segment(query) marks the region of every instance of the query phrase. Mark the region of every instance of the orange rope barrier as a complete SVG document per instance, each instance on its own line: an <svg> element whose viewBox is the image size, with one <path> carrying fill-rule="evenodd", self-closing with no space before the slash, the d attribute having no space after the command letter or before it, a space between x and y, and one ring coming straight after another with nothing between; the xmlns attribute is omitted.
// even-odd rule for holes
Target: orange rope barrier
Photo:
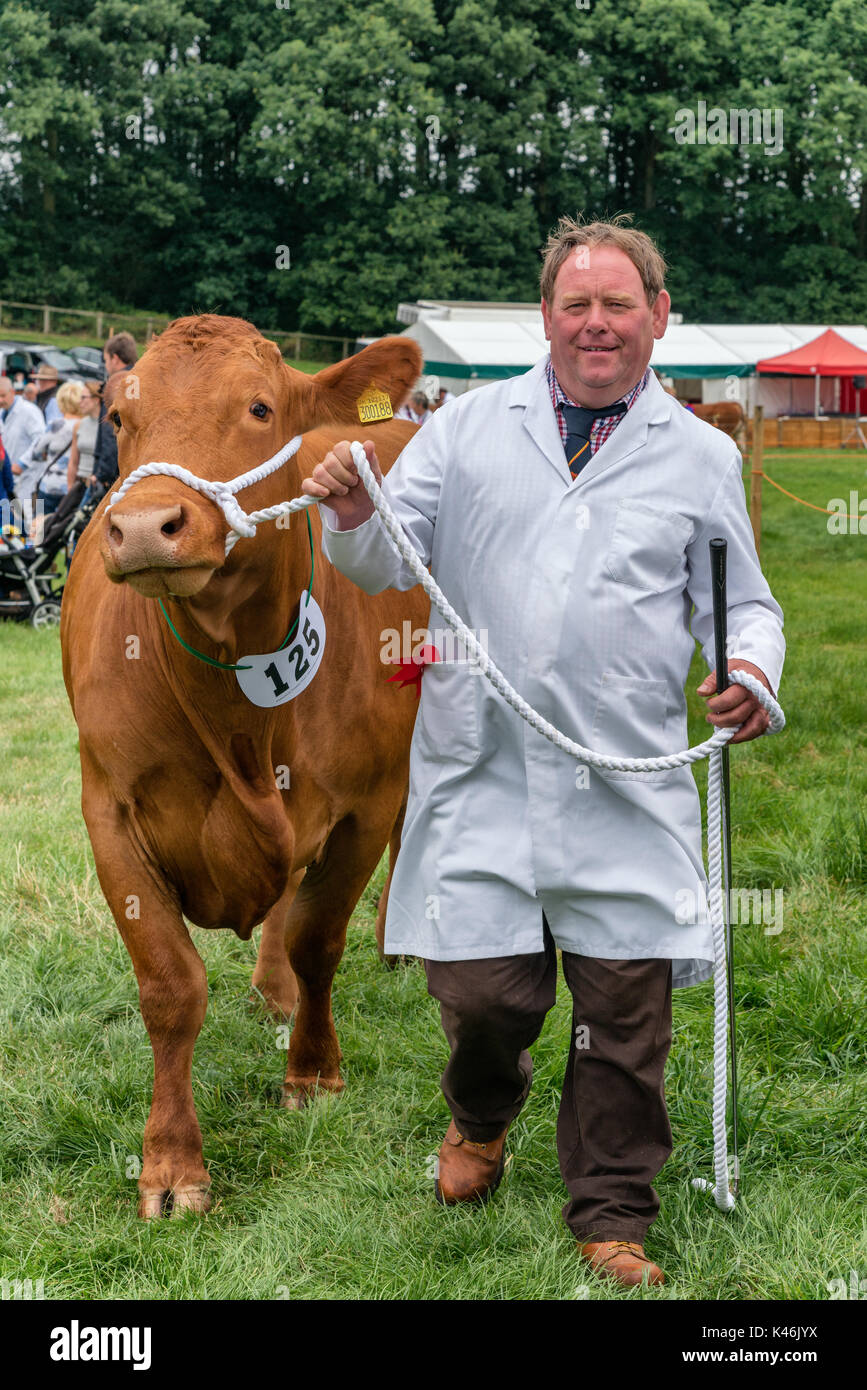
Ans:
<svg viewBox="0 0 867 1390"><path fill-rule="evenodd" d="M767 480L773 486L793 500L812 509L823 513L827 515L832 515L836 516L841 515L835 510L824 508L818 506L798 497L784 488L772 479L767 473L762 470L751 470L752 473L757 474ZM860 515L844 514L846 519L861 521L865 518Z"/></svg>

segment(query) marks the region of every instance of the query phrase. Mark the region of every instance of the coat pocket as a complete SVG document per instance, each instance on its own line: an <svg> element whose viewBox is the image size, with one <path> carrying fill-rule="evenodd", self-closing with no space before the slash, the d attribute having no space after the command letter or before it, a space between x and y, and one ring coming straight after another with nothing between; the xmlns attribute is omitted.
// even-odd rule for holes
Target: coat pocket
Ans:
<svg viewBox="0 0 867 1390"><path fill-rule="evenodd" d="M606 561L607 572L613 580L646 593L660 593L681 572L685 573L685 551L692 538L693 526L689 519L679 513L662 510L637 499L621 499L618 505Z"/></svg>
<svg viewBox="0 0 867 1390"><path fill-rule="evenodd" d="M453 766L460 770L473 766L480 757L479 722L479 681L483 679L470 661L441 661L426 665L422 679L420 703L413 743L414 780L419 789L446 768Z"/></svg>
<svg viewBox="0 0 867 1390"><path fill-rule="evenodd" d="M595 711L592 738L592 751L622 758L646 758L663 756L682 751L686 746L685 714L677 697L666 681L623 676L607 671L603 675ZM674 776L680 769L640 773L599 771L606 780L640 781L659 781Z"/></svg>

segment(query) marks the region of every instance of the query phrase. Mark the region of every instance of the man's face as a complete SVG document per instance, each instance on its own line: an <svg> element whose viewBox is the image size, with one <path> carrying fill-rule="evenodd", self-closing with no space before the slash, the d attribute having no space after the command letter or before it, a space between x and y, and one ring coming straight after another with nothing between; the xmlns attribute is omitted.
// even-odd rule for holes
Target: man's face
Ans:
<svg viewBox="0 0 867 1390"><path fill-rule="evenodd" d="M543 298L541 307L554 370L565 391L578 403L592 408L611 404L637 384L649 363L654 339L664 336L671 299L665 290L661 291L652 307L648 305L639 270L625 253L612 246L581 247L570 253L557 274L550 306Z"/></svg>
<svg viewBox="0 0 867 1390"><path fill-rule="evenodd" d="M127 370L126 365L119 356L106 350L103 350L103 358L107 372L110 374L123 370Z"/></svg>
<svg viewBox="0 0 867 1390"><path fill-rule="evenodd" d="M37 387L37 391L40 393L53 388L58 382L57 376L48 374L40 369L32 378Z"/></svg>
<svg viewBox="0 0 867 1390"><path fill-rule="evenodd" d="M15 394L11 382L7 378L3 378L0 382L0 409L6 409L10 408L15 398Z"/></svg>

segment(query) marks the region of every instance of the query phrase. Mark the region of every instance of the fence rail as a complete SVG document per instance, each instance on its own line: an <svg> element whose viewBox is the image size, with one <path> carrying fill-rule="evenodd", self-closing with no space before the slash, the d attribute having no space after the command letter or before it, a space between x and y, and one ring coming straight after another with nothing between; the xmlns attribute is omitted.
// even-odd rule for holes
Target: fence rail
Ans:
<svg viewBox="0 0 867 1390"><path fill-rule="evenodd" d="M53 305L16 301L4 298L0 302L0 334L16 330L40 332L49 338L52 332L87 332L87 324L69 321L90 320L93 336L101 342L124 328L147 344L155 333L160 332L171 322L171 317L105 310L84 310ZM292 356L296 361L303 356L315 360L339 360L349 355L354 338L322 334L310 334L296 330L275 328L261 330L264 335L275 340L284 356ZM8 312L13 310L26 311L23 315ZM334 344L340 344L340 353L335 349Z"/></svg>
<svg viewBox="0 0 867 1390"><path fill-rule="evenodd" d="M836 450L862 447L857 439L852 438L858 420L853 415L816 418L811 416L795 417L781 415L764 419L764 443L767 448L796 450L823 449ZM747 448L752 445L754 422L750 416L747 421Z"/></svg>

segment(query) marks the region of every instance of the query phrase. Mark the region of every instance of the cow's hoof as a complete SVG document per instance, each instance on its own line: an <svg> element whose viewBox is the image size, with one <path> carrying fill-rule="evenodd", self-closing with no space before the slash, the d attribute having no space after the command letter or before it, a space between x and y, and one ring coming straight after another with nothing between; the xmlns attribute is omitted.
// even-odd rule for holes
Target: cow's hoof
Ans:
<svg viewBox="0 0 867 1390"><path fill-rule="evenodd" d="M298 999L297 987L293 987L288 983L282 983L272 975L266 978L258 979L254 977L251 982L248 1003L261 1009L279 1022L290 1021L297 1007Z"/></svg>
<svg viewBox="0 0 867 1390"><path fill-rule="evenodd" d="M290 1023L297 1007L297 997L288 994L283 996L253 987L254 991L250 995L248 1001L250 1005L260 1008L274 1020L279 1023Z"/></svg>
<svg viewBox="0 0 867 1390"><path fill-rule="evenodd" d="M172 1207L171 1214L172 1218L178 1218L189 1212L205 1213L210 1209L211 1203L210 1189L200 1186L192 1186L187 1188L175 1189L172 1195Z"/></svg>
<svg viewBox="0 0 867 1390"><path fill-rule="evenodd" d="M291 1110L302 1110L319 1092L329 1092L333 1094L340 1094L345 1088L345 1084L341 1078L332 1079L312 1078L294 1080L290 1082L284 1082L282 1089L281 1107Z"/></svg>
<svg viewBox="0 0 867 1390"><path fill-rule="evenodd" d="M210 1193L207 1187L199 1185L183 1188L144 1192L139 1197L138 1214L141 1219L151 1220L169 1217L178 1218L191 1211L204 1213L209 1210L211 1203Z"/></svg>
<svg viewBox="0 0 867 1390"><path fill-rule="evenodd" d="M282 1091L281 1108L298 1111L306 1107L308 1100L308 1094L304 1089L288 1088L284 1086Z"/></svg>
<svg viewBox="0 0 867 1390"><path fill-rule="evenodd" d="M158 1219L169 1214L169 1207L170 1191L165 1191L142 1193L139 1198L138 1209L139 1217L145 1219Z"/></svg>

